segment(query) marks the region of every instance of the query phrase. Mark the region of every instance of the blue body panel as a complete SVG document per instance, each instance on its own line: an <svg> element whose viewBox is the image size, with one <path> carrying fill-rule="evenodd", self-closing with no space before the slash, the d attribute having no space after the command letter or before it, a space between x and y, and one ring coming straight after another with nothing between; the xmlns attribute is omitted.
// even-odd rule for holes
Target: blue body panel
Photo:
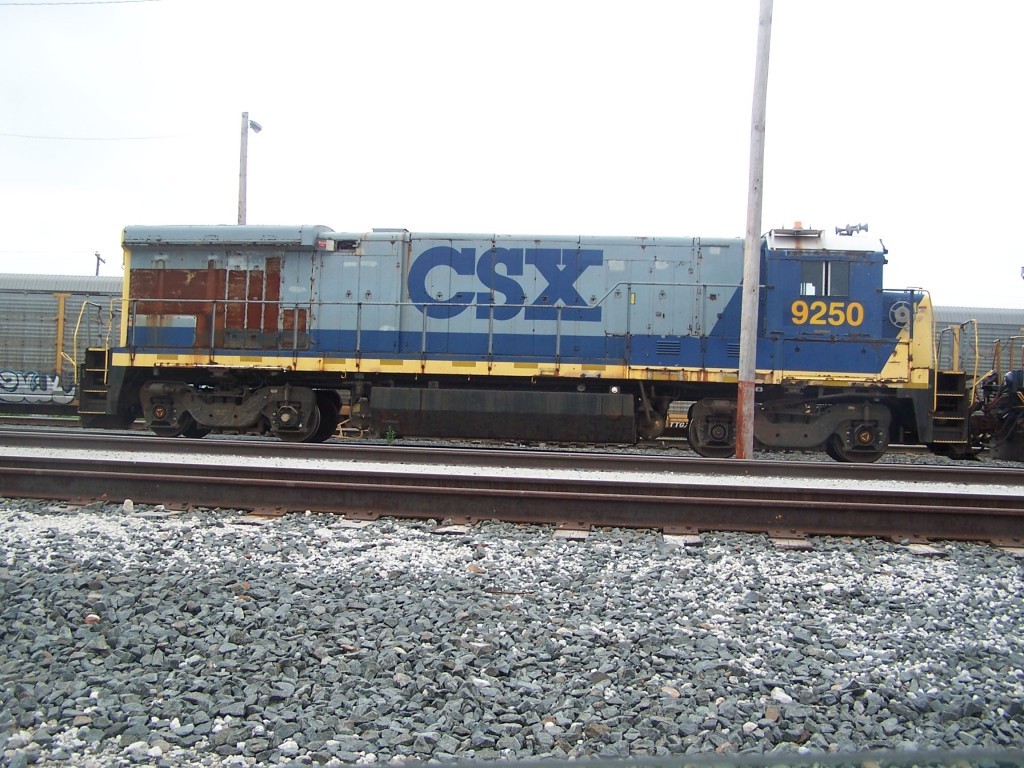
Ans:
<svg viewBox="0 0 1024 768"><path fill-rule="evenodd" d="M514 362L733 370L738 366L743 241L693 238L620 238L413 234L403 230L342 234L320 226L300 227L131 227L125 230L130 301L127 350L137 354L214 353L297 357ZM761 254L762 299L758 325L757 366L761 370L878 373L891 357L899 330L886 320L893 299L880 290L885 249L840 251L773 250L765 240ZM808 263L843 265L829 293L807 292Z"/></svg>

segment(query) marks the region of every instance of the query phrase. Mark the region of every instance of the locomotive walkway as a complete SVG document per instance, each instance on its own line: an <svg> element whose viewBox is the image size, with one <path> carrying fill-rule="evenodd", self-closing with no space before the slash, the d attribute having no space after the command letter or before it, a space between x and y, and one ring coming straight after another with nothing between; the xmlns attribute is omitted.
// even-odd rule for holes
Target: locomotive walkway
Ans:
<svg viewBox="0 0 1024 768"><path fill-rule="evenodd" d="M457 449L343 443L309 446L260 441L157 439L139 435L92 435L0 430L0 496L57 499L81 502L131 500L174 507L220 507L274 514L308 510L364 518L388 516L468 523L490 519L582 529L592 526L658 528L671 535L713 530L749 531L790 538L816 534L887 537L902 540L975 540L1024 547L1024 470L906 465L849 465L813 462L720 461L659 455Z"/></svg>

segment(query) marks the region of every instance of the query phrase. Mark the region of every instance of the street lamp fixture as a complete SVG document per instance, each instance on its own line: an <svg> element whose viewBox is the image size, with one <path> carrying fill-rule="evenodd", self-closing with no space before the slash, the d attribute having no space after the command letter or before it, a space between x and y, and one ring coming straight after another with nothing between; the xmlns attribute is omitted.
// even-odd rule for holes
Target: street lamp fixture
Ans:
<svg viewBox="0 0 1024 768"><path fill-rule="evenodd" d="M246 224L246 198L247 176L247 158L248 136L250 129L255 133L259 133L263 128L258 122L249 119L248 112L243 112L241 118L241 139L239 185L238 206L238 225Z"/></svg>

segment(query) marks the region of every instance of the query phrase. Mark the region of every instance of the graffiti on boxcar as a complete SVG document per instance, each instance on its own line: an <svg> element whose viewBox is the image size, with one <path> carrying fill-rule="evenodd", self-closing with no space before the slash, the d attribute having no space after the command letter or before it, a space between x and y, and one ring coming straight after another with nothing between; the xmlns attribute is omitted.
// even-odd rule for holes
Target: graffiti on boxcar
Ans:
<svg viewBox="0 0 1024 768"><path fill-rule="evenodd" d="M75 397L75 389L74 385L67 389L62 386L59 375L48 374L35 371L0 370L0 403L50 403L63 405L71 403Z"/></svg>

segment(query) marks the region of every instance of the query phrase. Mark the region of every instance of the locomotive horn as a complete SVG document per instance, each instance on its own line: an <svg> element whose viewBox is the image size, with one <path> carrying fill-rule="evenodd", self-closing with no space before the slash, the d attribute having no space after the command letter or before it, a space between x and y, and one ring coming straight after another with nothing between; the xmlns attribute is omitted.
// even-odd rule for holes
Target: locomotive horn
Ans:
<svg viewBox="0 0 1024 768"><path fill-rule="evenodd" d="M848 225L844 228L836 227L835 231L837 235L852 235L859 232L868 232L868 224L858 224L854 225Z"/></svg>

